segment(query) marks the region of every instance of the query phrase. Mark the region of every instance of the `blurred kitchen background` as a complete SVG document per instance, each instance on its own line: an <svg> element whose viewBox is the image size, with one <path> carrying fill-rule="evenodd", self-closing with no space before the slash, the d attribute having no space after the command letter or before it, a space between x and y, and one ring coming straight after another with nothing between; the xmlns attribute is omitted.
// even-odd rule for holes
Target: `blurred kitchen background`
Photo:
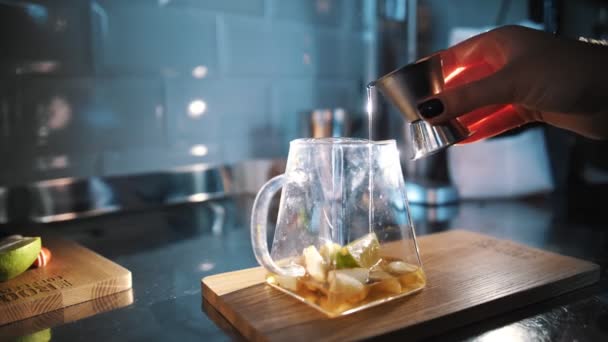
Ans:
<svg viewBox="0 0 608 342"><path fill-rule="evenodd" d="M365 84L396 68L468 37L500 25L520 24L575 38L581 36L600 38L608 37L608 3L604 1L487 0L214 0L42 0L20 1L0 0L0 222L27 220L49 222L155 205L202 201L231 192L256 192L263 181L280 172L291 139L323 135L368 137L365 110ZM607 145L546 127L527 127L481 143L451 149L429 159L413 163L407 160L407 129L397 112L384 102L374 124L374 138L396 138L401 146L406 177L429 191L452 189L457 195L440 204L426 195L412 201L433 206L469 199L581 192L596 189L608 181Z"/></svg>

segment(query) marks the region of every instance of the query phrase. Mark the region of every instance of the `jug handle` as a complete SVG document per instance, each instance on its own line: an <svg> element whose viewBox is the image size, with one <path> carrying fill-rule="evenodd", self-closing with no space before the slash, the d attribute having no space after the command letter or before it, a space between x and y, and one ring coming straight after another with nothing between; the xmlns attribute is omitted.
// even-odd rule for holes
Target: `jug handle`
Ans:
<svg viewBox="0 0 608 342"><path fill-rule="evenodd" d="M251 217L251 240L255 256L259 264L271 272L277 275L295 277L302 276L306 273L303 267L295 264L287 267L281 267L274 262L271 257L269 252L267 240L268 213L271 200L275 193L282 188L285 183L286 179L284 174L275 177L271 179L262 186L257 195L254 202Z"/></svg>

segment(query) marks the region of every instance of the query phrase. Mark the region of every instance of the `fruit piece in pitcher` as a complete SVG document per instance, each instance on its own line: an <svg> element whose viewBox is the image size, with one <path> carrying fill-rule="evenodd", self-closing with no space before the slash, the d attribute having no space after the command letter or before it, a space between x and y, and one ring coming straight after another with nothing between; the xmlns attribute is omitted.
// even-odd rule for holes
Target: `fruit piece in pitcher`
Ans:
<svg viewBox="0 0 608 342"><path fill-rule="evenodd" d="M286 289L293 291L297 291L298 287L298 278L296 277L277 275L273 275L274 278L278 284L279 285Z"/></svg>
<svg viewBox="0 0 608 342"><path fill-rule="evenodd" d="M379 281L395 278L390 274L382 270L371 270L369 274L369 280L372 281Z"/></svg>
<svg viewBox="0 0 608 342"><path fill-rule="evenodd" d="M323 258L314 246L310 245L303 250L304 259L307 272L311 277L317 281L322 282L326 281L327 266Z"/></svg>
<svg viewBox="0 0 608 342"><path fill-rule="evenodd" d="M336 255L340 250L342 248L339 244L331 242L327 242L329 243L326 243L320 247L319 252L323 258L326 264L329 265L336 261Z"/></svg>
<svg viewBox="0 0 608 342"><path fill-rule="evenodd" d="M397 294L401 293L402 289L401 283L398 279L391 277L378 282L372 285L377 289L377 290L393 294Z"/></svg>
<svg viewBox="0 0 608 342"><path fill-rule="evenodd" d="M344 270L334 270L329 272L328 279L330 284L329 291L334 294L338 294L340 297L349 302L357 302L363 300L366 296L368 291L365 285L360 281Z"/></svg>
<svg viewBox="0 0 608 342"><path fill-rule="evenodd" d="M387 270L391 273L398 275L414 272L417 270L417 267L413 265L400 261L392 261L394 262L390 262L387 266Z"/></svg>
<svg viewBox="0 0 608 342"><path fill-rule="evenodd" d="M304 248L301 255L278 261L282 267L298 265L300 267L304 266L306 273L299 277L290 277L271 275L266 279L270 284L278 285L309 303L316 305L333 316L352 309L410 293L420 289L425 285L424 274L419 266L408 263L399 258L384 255L380 257L380 245L375 233L370 233L344 246L338 244L331 241L320 243L319 248L313 245Z"/></svg>
<svg viewBox="0 0 608 342"><path fill-rule="evenodd" d="M366 284L368 280L369 276L369 269L363 268L351 268L347 269L342 269L337 271L341 274L344 274L356 279L363 284Z"/></svg>
<svg viewBox="0 0 608 342"><path fill-rule="evenodd" d="M335 258L336 266L337 269L345 269L358 267L360 266L359 264L350 253L346 247L341 247L336 254Z"/></svg>
<svg viewBox="0 0 608 342"><path fill-rule="evenodd" d="M380 247L378 240L375 233L370 233L348 244L339 251L336 256L336 268L346 268L359 267L370 268L376 264L380 259L379 251Z"/></svg>

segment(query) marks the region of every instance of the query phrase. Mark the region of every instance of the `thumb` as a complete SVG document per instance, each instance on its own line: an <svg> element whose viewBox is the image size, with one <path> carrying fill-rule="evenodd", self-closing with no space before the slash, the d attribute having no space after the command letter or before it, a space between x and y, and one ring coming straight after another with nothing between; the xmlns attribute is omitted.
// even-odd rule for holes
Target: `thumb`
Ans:
<svg viewBox="0 0 608 342"><path fill-rule="evenodd" d="M463 85L448 89L422 102L418 106L418 110L425 120L432 124L440 124L485 106L493 105L506 104L514 102L514 94L512 83L505 73L503 69L484 78Z"/></svg>

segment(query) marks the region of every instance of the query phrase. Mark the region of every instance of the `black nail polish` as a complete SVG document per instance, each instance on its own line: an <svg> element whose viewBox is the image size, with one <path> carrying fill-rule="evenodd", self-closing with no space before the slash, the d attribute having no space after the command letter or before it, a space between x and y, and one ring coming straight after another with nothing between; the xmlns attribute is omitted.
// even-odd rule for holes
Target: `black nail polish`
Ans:
<svg viewBox="0 0 608 342"><path fill-rule="evenodd" d="M439 115L444 111L444 107L442 102L439 99L435 98L426 101L418 105L418 109L421 115L426 118L431 118L435 117Z"/></svg>

